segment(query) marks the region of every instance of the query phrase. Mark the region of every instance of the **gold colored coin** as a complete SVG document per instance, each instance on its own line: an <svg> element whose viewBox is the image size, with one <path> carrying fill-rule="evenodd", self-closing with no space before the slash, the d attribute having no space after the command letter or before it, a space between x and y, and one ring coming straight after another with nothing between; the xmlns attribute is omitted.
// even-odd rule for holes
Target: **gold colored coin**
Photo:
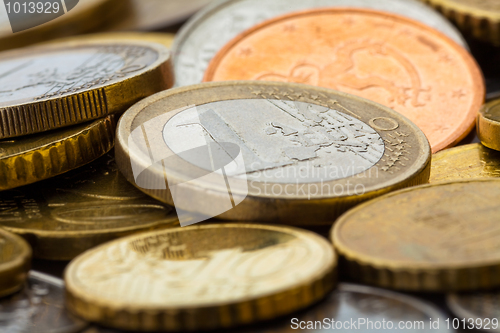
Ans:
<svg viewBox="0 0 500 333"><path fill-rule="evenodd" d="M480 40L492 43L496 45L500 45L500 2L497 0L421 0L431 5L440 11L459 27L464 33L469 34Z"/></svg>
<svg viewBox="0 0 500 333"><path fill-rule="evenodd" d="M386 107L362 98L328 89L290 83L251 81L217 82L173 89L155 95L136 104L124 114L118 125L116 154L118 166L128 180L148 194L179 209L226 220L255 221L300 225L329 225L343 212L359 203L394 190L427 182L430 170L430 147L423 133L405 117Z"/></svg>
<svg viewBox="0 0 500 333"><path fill-rule="evenodd" d="M114 137L116 122L115 116L112 115L92 122L50 132L19 138L0 141L0 190L7 190L47 179L87 164L111 150L114 144Z"/></svg>
<svg viewBox="0 0 500 333"><path fill-rule="evenodd" d="M131 4L129 0L82 0L77 2L73 9L70 4L66 3L66 13L44 24L22 31L14 33L8 17L9 8L12 14L16 11L15 2L11 2L9 7L0 6L0 51L21 47L52 39L95 31L103 28L114 22L119 21L124 15L128 15L132 10ZM64 9L59 0L54 2L60 6L52 8L45 4L44 11L57 12L63 12ZM29 17L24 14L23 20L24 25L29 22ZM25 9L22 4L18 11L22 11ZM44 18L49 16L49 13L44 13ZM32 10L31 7L27 7L28 11Z"/></svg>
<svg viewBox="0 0 500 333"><path fill-rule="evenodd" d="M478 116L477 121L477 133L480 140L486 147L499 151L500 151L500 98L484 105L481 109Z"/></svg>
<svg viewBox="0 0 500 333"><path fill-rule="evenodd" d="M22 288L27 276L30 266L32 252L30 247L26 241L20 237L4 230L0 228L0 297L13 293Z"/></svg>
<svg viewBox="0 0 500 333"><path fill-rule="evenodd" d="M489 179L433 184L407 189L392 193L359 206L342 216L335 224L331 232L331 238L335 247L346 262L346 273L355 279L363 282L388 288L412 291L442 292L451 291L469 291L500 286L500 277L497 273L500 268L500 254L498 226L500 191L500 179Z"/></svg>
<svg viewBox="0 0 500 333"><path fill-rule="evenodd" d="M94 41L90 40L46 45L7 52L0 55L0 138L16 137L68 126L122 112L128 107L143 98L172 86L173 82L169 51L166 47L156 43L151 43L134 40L122 40L111 43L107 41Z"/></svg>
<svg viewBox="0 0 500 333"><path fill-rule="evenodd" d="M139 41L156 43L161 44L170 49L173 43L176 34L168 33L140 32L107 32L105 33L99 33L83 35L73 36L65 38L53 40L43 44L51 44L64 42L87 41L95 41L110 40L113 44L117 41L137 40Z"/></svg>
<svg viewBox="0 0 500 333"><path fill-rule="evenodd" d="M294 228L246 224L214 224L171 229L140 234L116 240L86 252L72 261L65 271L67 294L66 305L73 312L86 320L121 329L152 331L160 330L175 331L225 328L274 318L306 307L324 297L336 284L336 256L331 246L324 238L311 232Z"/></svg>
<svg viewBox="0 0 500 333"><path fill-rule="evenodd" d="M500 177L500 152L485 147L481 144L476 143L460 146L442 151L432 156L430 183L446 181L463 180L475 178L479 178Z"/></svg>
<svg viewBox="0 0 500 333"><path fill-rule="evenodd" d="M0 227L23 237L32 245L34 257L51 260L70 260L88 249L108 241L142 231L178 226L178 219L173 209L150 198L134 187L119 173L113 155L109 153L92 163L42 183L0 193L0 205L3 209L0 219Z"/></svg>

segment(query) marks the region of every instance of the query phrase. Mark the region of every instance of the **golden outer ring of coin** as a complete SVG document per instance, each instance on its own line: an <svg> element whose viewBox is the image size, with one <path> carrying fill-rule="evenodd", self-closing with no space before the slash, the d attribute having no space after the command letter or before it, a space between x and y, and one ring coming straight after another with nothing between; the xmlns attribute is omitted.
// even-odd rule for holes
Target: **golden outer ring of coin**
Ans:
<svg viewBox="0 0 500 333"><path fill-rule="evenodd" d="M478 8L473 5L467 5L458 3L452 0L420 0L435 8L459 27L464 32L470 34L476 38L496 45L500 45L500 12L489 11Z"/></svg>
<svg viewBox="0 0 500 333"><path fill-rule="evenodd" d="M402 115L384 106L360 97L328 89L301 84L258 81L225 81L221 82L211 82L171 89L157 94L139 102L132 107L120 118L117 128L115 154L118 167L127 180L142 191L158 200L173 206L174 202L169 190L158 190L142 188L136 185L131 164L128 142L132 124L139 113L157 101L177 95L181 96L192 92L197 94L196 106L218 101L237 99L254 99L263 98L249 92L249 88L292 88L302 93L300 101L308 103L318 104L320 99L317 94L327 96L331 99L341 96L372 105L385 110L396 119L404 119L407 125L413 129L421 150L414 164L415 168L371 189L360 195L347 195L332 197L324 196L320 198L312 198L306 194L292 198L283 195L274 197L249 195L236 207L217 217L225 220L256 221L267 221L273 223L283 223L289 225L331 225L332 221L350 208L360 203L398 189L427 183L430 175L431 159L430 147L426 137L417 126ZM188 188L191 198L202 198L207 195L220 198L220 202L224 202L228 192L223 193L213 189L192 186ZM175 100L179 108L192 105L194 101L180 97ZM307 213L307 223L294 221ZM184 182L175 174L170 175L177 181ZM190 207L178 207L188 211ZM223 96L216 90L225 91ZM163 180L164 173L160 176Z"/></svg>
<svg viewBox="0 0 500 333"><path fill-rule="evenodd" d="M482 144L487 147L495 150L500 151L500 121L497 121L491 118L488 114L492 109L498 108L498 114L500 117L500 98L499 100L495 100L484 105L480 110L477 119L477 134Z"/></svg>
<svg viewBox="0 0 500 333"><path fill-rule="evenodd" d="M223 302L214 300L213 304L201 306L197 305L175 308L152 306L139 308L131 304L122 302L118 299L111 301L101 300L87 294L84 288L79 288L75 273L79 266L89 257L95 253L105 251L109 246L119 242L129 241L154 235L155 232L145 233L110 242L88 251L73 260L65 270L64 278L66 287L66 305L68 309L82 318L92 322L96 322L109 326L123 329L149 331L188 331L214 329L252 323L258 321L267 320L302 309L320 300L337 285L337 257L330 245L324 238L312 232L291 227L251 224L224 224L209 224L164 230L163 234L170 232L188 232L193 229L223 229L227 228L268 230L293 235L300 238L316 242L321 245L328 254L321 271L317 272L307 280L289 289L284 289L280 286L276 286L275 292L253 297L249 296L235 302Z"/></svg>
<svg viewBox="0 0 500 333"><path fill-rule="evenodd" d="M479 143L473 143L444 150L437 153L432 156L430 183L434 183L446 181L461 180L477 178L495 178L500 176L500 152L495 151L488 148Z"/></svg>
<svg viewBox="0 0 500 333"><path fill-rule="evenodd" d="M2 297L14 293L22 288L27 277L31 264L32 250L26 241L22 238L0 228L0 237L4 238L15 247L15 258L8 262L0 263L0 297ZM2 244L3 250L7 244Z"/></svg>
<svg viewBox="0 0 500 333"><path fill-rule="evenodd" d="M27 30L13 34L11 30L6 35L0 36L0 51L27 46L31 44L39 43L43 41L61 37L75 35L99 29L105 27L114 22L119 21L124 14L132 11L131 0L93 0L91 5L87 5L88 0L81 0L76 7L65 14L51 21Z"/></svg>
<svg viewBox="0 0 500 333"><path fill-rule="evenodd" d="M61 97L55 97L14 105L0 107L0 139L16 137L69 126L104 117L108 115L122 112L139 100L171 87L174 81L170 53L166 47L157 43L147 43L135 40L119 41L112 44L119 45L142 46L151 48L158 52L158 59L144 70L123 80L94 89L88 89ZM66 51L72 47L91 46L110 46L110 41L85 40L72 42L57 43L21 49L2 53L0 60L12 59L28 54L60 51Z"/></svg>
<svg viewBox="0 0 500 333"><path fill-rule="evenodd" d="M3 229L22 237L32 246L34 257L39 259L61 261L68 261L73 259L85 251L112 240L143 232L158 230L179 226L177 215L173 211L167 219L139 225L119 228L95 230L84 230L70 231L66 230L60 231L53 231L34 229L27 229L1 226ZM126 205L127 201L122 203Z"/></svg>
<svg viewBox="0 0 500 333"><path fill-rule="evenodd" d="M49 41L41 44L45 45L66 42L91 41L100 41L109 40L113 43L116 43L118 41L124 41L137 40L145 42L151 42L161 44L170 49L174 41L175 34L171 33L143 32L106 32L102 33L99 33L83 35L73 36Z"/></svg>
<svg viewBox="0 0 500 333"><path fill-rule="evenodd" d="M112 115L87 124L60 130L52 134L63 131L63 137L44 144L26 149L23 145L23 140L30 140L30 137L18 139L19 143L15 143L15 149L0 151L0 190L6 190L34 183L66 172L84 165L96 159L111 150L114 145L114 136L116 124L116 117ZM50 138L51 132L44 135Z"/></svg>
<svg viewBox="0 0 500 333"><path fill-rule="evenodd" d="M423 263L412 263L405 265L399 264L394 261L374 258L351 250L348 245L340 240L339 232L343 224L347 223L350 217L362 211L367 207L383 202L385 199L416 190L461 183L464 184L472 182L496 182L500 183L500 179L477 179L467 180L442 182L435 184L428 184L396 191L357 206L344 214L334 224L330 232L330 238L336 251L340 257L342 264L341 269L350 276L355 278L360 282L381 287L404 291L427 292L472 291L479 289L486 289L500 285L500 278L491 279L491 275L497 276L500 269L500 261L487 261L482 264L468 265L445 265L438 267Z"/></svg>

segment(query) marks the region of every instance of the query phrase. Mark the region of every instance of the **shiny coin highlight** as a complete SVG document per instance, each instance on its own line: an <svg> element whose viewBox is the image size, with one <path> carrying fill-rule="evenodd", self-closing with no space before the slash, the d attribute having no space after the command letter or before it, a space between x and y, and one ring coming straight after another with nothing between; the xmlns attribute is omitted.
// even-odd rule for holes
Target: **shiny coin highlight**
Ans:
<svg viewBox="0 0 500 333"><path fill-rule="evenodd" d="M292 228L239 224L219 224L174 229L145 233L116 240L89 251L72 261L65 272L68 308L83 318L112 327L131 330L163 330L172 331L187 330L216 329L271 319L306 307L319 300L335 286L336 257L330 244L321 237L310 232Z"/></svg>

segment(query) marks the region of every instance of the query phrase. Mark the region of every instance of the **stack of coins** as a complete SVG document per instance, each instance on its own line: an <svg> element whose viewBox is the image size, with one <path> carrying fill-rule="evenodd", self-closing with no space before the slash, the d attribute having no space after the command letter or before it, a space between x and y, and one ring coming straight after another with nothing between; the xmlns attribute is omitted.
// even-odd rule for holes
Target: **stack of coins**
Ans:
<svg viewBox="0 0 500 333"><path fill-rule="evenodd" d="M494 1L441 0L231 0L161 1L61 0L64 11L50 18L34 17L28 4L7 0L0 11L0 106L0 332L93 333L214 331L278 333L296 331L425 332L500 331L500 238L496 224L500 214L500 100L495 100L497 73L488 60L500 56L500 6Z"/></svg>

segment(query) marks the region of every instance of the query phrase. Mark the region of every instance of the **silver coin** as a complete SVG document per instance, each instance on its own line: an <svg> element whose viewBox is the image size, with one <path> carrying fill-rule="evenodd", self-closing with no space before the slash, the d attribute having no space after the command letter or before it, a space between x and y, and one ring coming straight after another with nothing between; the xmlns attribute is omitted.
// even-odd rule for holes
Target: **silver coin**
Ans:
<svg viewBox="0 0 500 333"><path fill-rule="evenodd" d="M283 333L296 331L314 333L335 331L372 333L379 332L430 332L437 333L454 332L447 328L445 315L433 305L413 297L372 287L343 283L322 302L306 311L294 315L269 325L253 329L238 330L242 333Z"/></svg>
<svg viewBox="0 0 500 333"><path fill-rule="evenodd" d="M5 333L70 333L79 332L87 326L87 323L75 317L65 310L64 301L64 284L62 280L38 272L30 271L27 284L23 290L11 296L0 299L0 332Z"/></svg>
<svg viewBox="0 0 500 333"><path fill-rule="evenodd" d="M471 329L481 329L488 332L500 332L500 292L491 292L489 293L455 294L451 294L447 296L447 304L458 319L460 327L464 326ZM461 321L465 318L465 323Z"/></svg>
<svg viewBox="0 0 500 333"><path fill-rule="evenodd" d="M145 71L159 60L161 52L168 53L167 49L155 44L149 44L159 49L146 46L140 43L136 45L119 44L115 45L101 45L97 44L92 45L51 47L31 50L25 52L21 55L17 52L5 54L0 61L0 107L66 96L82 91L108 86L136 75Z"/></svg>
<svg viewBox="0 0 500 333"><path fill-rule="evenodd" d="M368 8L385 11L406 16L426 24L442 32L447 35L459 44L467 48L467 44L456 28L442 16L431 8L415 0L279 0L221 0L207 7L190 20L179 32L172 48L174 56L174 69L176 76L176 86L184 86L198 83L202 81L204 73L210 61L219 50L229 41L245 30L270 18L295 11L314 8L338 6Z"/></svg>

